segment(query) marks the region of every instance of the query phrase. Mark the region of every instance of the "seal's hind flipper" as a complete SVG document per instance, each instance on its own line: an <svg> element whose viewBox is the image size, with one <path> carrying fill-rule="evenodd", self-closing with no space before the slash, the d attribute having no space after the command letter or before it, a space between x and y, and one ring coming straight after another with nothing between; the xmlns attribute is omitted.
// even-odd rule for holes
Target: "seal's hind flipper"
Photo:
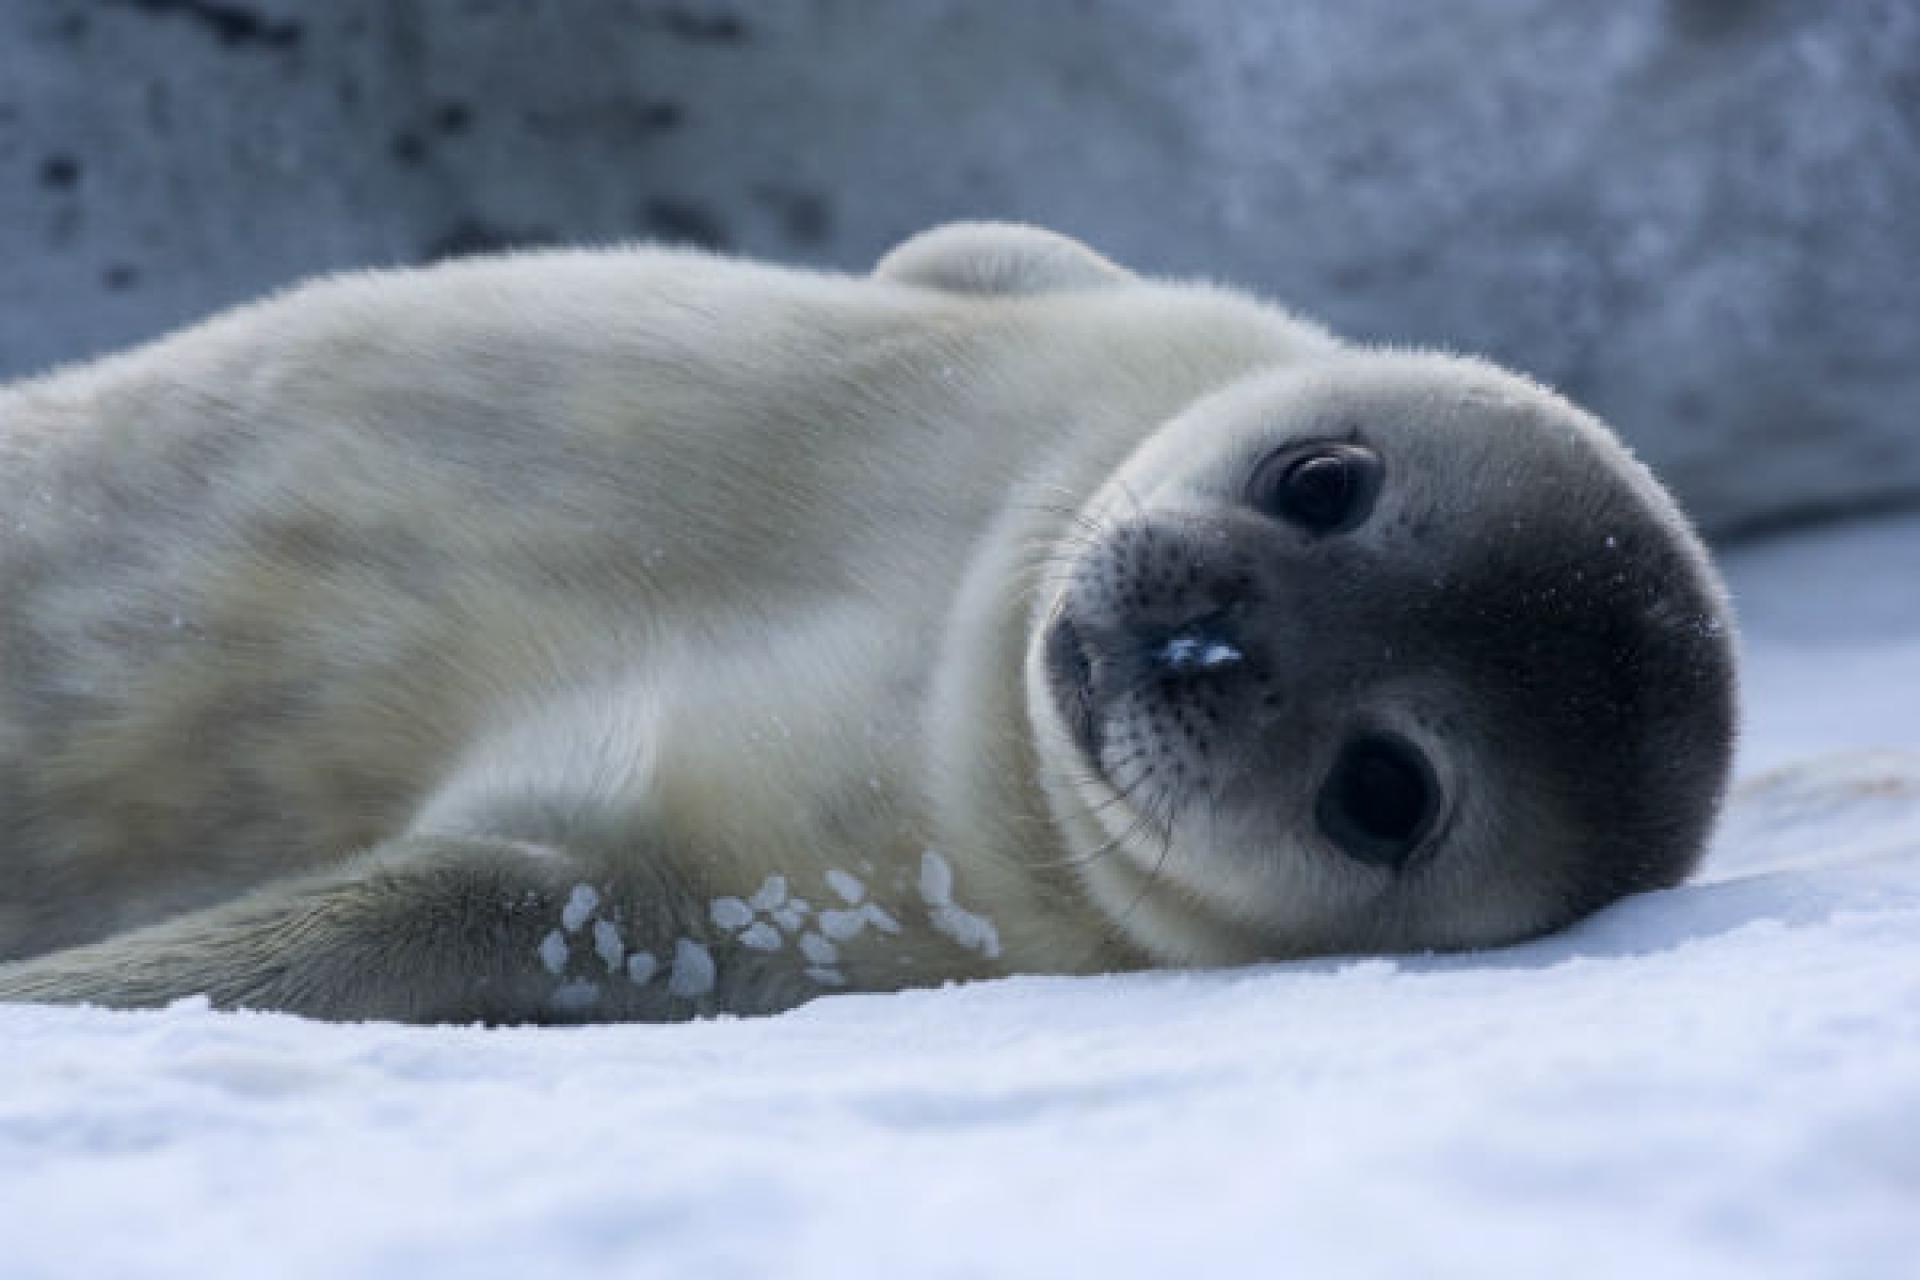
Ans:
<svg viewBox="0 0 1920 1280"><path fill-rule="evenodd" d="M876 277L927 288L974 295L1030 295L1108 287L1134 280L1132 274L1074 239L1033 226L999 222L959 222L938 227L911 237L884 256L873 270Z"/></svg>

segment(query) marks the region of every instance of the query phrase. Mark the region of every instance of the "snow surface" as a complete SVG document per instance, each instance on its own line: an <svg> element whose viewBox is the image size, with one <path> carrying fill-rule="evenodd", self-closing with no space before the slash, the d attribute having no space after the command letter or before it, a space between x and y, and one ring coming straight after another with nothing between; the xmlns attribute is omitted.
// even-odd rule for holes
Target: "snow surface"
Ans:
<svg viewBox="0 0 1920 1280"><path fill-rule="evenodd" d="M1920 1271L1920 588L1920 518L1784 540L1730 557L1749 650L1748 780L1697 882L1621 905L1558 938L1482 955L1327 961L1227 972L1017 980L893 996L835 996L774 1019L565 1030L333 1026L187 1004L147 1015L14 1006L0 1019L0 1277L157 1276L895 1276L1912 1276ZM769 886L754 908L784 904L784 886Z"/></svg>

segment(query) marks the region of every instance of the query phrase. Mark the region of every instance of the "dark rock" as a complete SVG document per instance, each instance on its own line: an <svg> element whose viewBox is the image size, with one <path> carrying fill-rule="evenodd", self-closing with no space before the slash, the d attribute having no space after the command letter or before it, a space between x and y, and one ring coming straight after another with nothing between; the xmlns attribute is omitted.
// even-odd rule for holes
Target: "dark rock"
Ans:
<svg viewBox="0 0 1920 1280"><path fill-rule="evenodd" d="M1077 235L1139 269L1238 282L1360 338L1477 350L1559 386L1612 420L1715 532L1920 497L1920 312L1911 299L1920 232L1920 10L1904 0L1823 5L1786 0L1473 0L1285 5L1134 0L1048 5L948 0L852 8L831 0L748 7L680 0L572 0L568 5L389 5L373 0L43 0L0 7L0 80L13 111L5 138L40 182L0 184L0 376L124 345L314 272L550 240L602 243L643 235L862 270L903 235L958 215L1021 217ZM144 281L102 305L98 264L138 261Z"/></svg>

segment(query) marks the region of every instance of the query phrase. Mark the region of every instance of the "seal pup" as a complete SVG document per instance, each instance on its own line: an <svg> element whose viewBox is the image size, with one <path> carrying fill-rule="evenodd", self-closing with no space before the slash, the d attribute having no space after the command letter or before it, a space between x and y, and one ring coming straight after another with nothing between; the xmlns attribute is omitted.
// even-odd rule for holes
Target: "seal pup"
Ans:
<svg viewBox="0 0 1920 1280"><path fill-rule="evenodd" d="M961 223L908 240L864 277L774 268L685 250L550 251L321 280L127 353L0 391L0 983L0 997L142 1006L186 996L332 1018L554 1021L773 1011L833 989L882 990L1018 972L1079 973L1360 950L1474 947L1527 937L1689 872L1724 789L1735 713L1729 612L1703 549L1668 496L1596 420L1540 386L1471 358L1357 347L1235 290L1139 278L1070 239L1025 226Z"/></svg>

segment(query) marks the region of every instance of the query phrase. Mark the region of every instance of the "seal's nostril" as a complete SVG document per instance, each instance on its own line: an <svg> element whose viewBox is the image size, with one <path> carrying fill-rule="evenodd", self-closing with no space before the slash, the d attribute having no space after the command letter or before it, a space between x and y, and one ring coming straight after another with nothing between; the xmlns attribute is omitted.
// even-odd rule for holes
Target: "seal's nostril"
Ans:
<svg viewBox="0 0 1920 1280"><path fill-rule="evenodd" d="M1228 634L1222 616L1214 615L1184 625L1150 646L1149 657L1154 666L1171 674L1188 675L1217 671L1232 667L1244 661L1244 652Z"/></svg>
<svg viewBox="0 0 1920 1280"><path fill-rule="evenodd" d="M1230 642L1182 631L1171 637L1154 653L1156 661L1169 670L1182 673L1211 669L1238 663L1244 658L1242 652Z"/></svg>

